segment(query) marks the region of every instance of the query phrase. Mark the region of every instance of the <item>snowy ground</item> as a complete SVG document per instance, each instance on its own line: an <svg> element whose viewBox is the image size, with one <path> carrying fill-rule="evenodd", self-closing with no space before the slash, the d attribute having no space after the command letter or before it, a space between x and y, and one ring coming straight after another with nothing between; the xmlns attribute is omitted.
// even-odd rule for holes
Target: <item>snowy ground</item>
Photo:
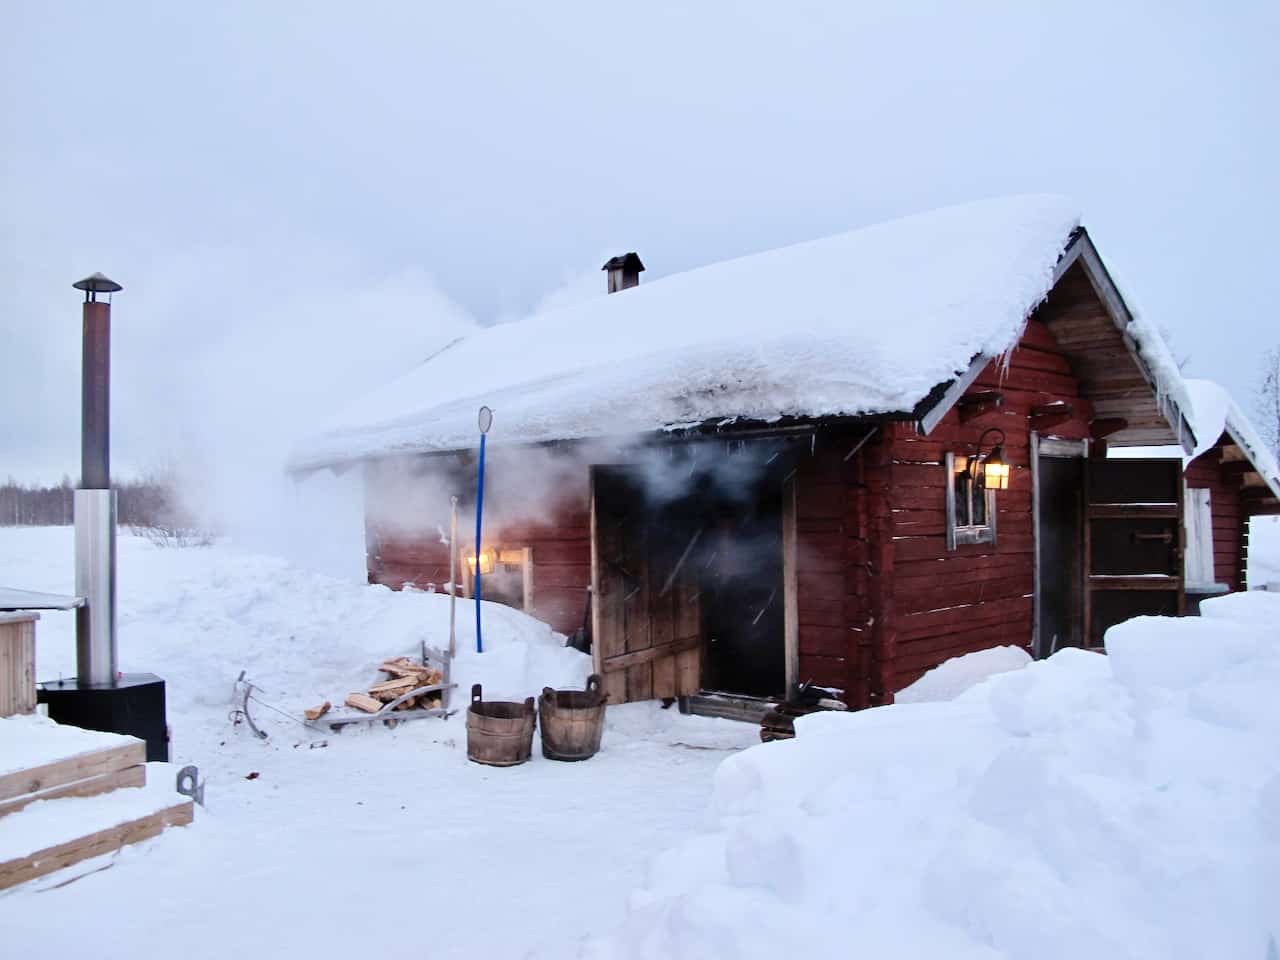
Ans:
<svg viewBox="0 0 1280 960"><path fill-rule="evenodd" d="M946 957L955 960L1121 958L1237 958L1271 960L1280 955L1280 706L1274 692L1280 679L1280 595L1252 592L1206 601L1203 618L1137 618L1108 631L1106 656L1069 648L1044 661L1000 673L945 702L896 705L856 714L821 713L798 720L796 739L745 750L720 765L712 805L719 822L714 830L693 835L658 859L622 930L590 947L591 959L770 960L784 956Z"/></svg>
<svg viewBox="0 0 1280 960"><path fill-rule="evenodd" d="M446 598L364 587L226 546L172 551L121 538L121 667L159 672L168 679L176 761L198 763L209 780L208 806L192 825L118 854L109 869L56 889L54 876L0 896L5 949L15 954L163 957L179 945L185 957L327 956L388 950L440 957L741 958L859 954L957 958L1273 958L1280 948L1280 700L1280 595L1258 592L1206 601L1202 619L1139 618L1110 632L1108 657L1069 649L1040 664L1007 649L949 663L919 683L907 703L857 714L803 718L796 740L757 746L755 728L636 705L612 708L603 752L585 764L533 763L502 771L467 763L461 718L323 736L262 708L265 744L227 721L231 681L244 668L286 712L342 695L373 678L378 659L442 641ZM533 693L545 683L579 682L588 665L539 623L496 606L487 619L485 655L459 657L460 680L482 679L494 695ZM0 583L54 592L71 589L72 537L68 529L0 530ZM49 613L39 625L39 676L74 672L71 618ZM466 617L459 619L461 649L472 641Z"/></svg>
<svg viewBox="0 0 1280 960"><path fill-rule="evenodd" d="M1251 589L1265 585L1276 584L1272 589L1280 590L1280 516L1254 517L1250 522L1250 541L1249 582Z"/></svg>
<svg viewBox="0 0 1280 960"><path fill-rule="evenodd" d="M111 868L55 890L53 877L0 896L0 928L11 955L160 957L180 945L183 956L332 956L377 948L438 957L572 955L581 937L617 926L651 856L703 824L714 768L727 754L758 739L753 727L683 716L645 704L612 709L602 752L588 763L564 764L541 760L505 771L468 763L462 717L323 736L261 708L256 715L272 736L263 743L227 720L232 683L242 668L286 712L340 697L373 679L380 657L415 651L420 638L442 645L447 604L443 596L399 594L310 574L278 560L226 548L173 550L124 536L119 543L121 668L153 671L167 678L175 762L198 764L208 780L207 809L198 811L196 823L120 853ZM460 657L460 678L493 681L492 695L527 693L586 674L588 659L561 647L547 628L513 611L494 606L486 623L487 658ZM0 583L66 593L73 588L71 530L64 528L0 529ZM38 628L37 672L42 679L74 674L74 626L69 614L44 614ZM459 617L461 646L470 646L469 617Z"/></svg>

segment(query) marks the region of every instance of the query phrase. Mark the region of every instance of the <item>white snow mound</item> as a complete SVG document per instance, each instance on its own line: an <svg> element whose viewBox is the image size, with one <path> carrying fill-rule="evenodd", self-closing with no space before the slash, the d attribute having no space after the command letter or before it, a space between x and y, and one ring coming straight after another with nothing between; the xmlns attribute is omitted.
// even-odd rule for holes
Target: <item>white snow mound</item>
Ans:
<svg viewBox="0 0 1280 960"><path fill-rule="evenodd" d="M990 677L1005 672L1021 669L1033 660L1024 648L1013 646L1000 646L951 658L927 672L916 681L895 695L895 702L901 704L946 701L952 700L967 690Z"/></svg>
<svg viewBox="0 0 1280 960"><path fill-rule="evenodd" d="M621 930L583 948L589 958L766 958L858 954L909 957L1077 959L1081 957L1175 958L1271 956L1280 933L1280 701L1274 694L1280 675L1280 597L1256 594L1214 599L1206 619L1137 618L1108 631L1109 656L1069 649L1041 662L992 676L948 702L897 705L855 714L824 713L800 719L795 740L764 744L727 759L718 769L712 806L719 825L658 857Z"/></svg>

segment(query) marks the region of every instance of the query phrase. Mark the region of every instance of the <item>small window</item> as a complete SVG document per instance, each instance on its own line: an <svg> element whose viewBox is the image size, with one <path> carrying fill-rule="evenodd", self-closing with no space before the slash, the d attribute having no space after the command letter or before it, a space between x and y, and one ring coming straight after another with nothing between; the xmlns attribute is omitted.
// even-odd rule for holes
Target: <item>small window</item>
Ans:
<svg viewBox="0 0 1280 960"><path fill-rule="evenodd" d="M497 548L485 547L479 557L483 599L502 603L525 612L530 611L533 602L531 548L502 546ZM475 569L477 564L477 557L471 552L465 556L464 571L466 596L474 596Z"/></svg>
<svg viewBox="0 0 1280 960"><path fill-rule="evenodd" d="M976 471L976 476L971 476L967 469L968 458L957 459L950 451L945 458L946 473L949 479L946 502L948 549L953 550L960 544L996 543L996 516L995 491L986 489L983 470Z"/></svg>

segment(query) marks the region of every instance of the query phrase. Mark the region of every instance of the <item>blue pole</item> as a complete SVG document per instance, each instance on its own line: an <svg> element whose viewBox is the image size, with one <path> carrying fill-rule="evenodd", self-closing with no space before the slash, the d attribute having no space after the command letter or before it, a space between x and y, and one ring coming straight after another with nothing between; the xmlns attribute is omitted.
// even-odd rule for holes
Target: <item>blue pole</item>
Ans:
<svg viewBox="0 0 1280 960"><path fill-rule="evenodd" d="M477 489L475 569L474 578L475 615L476 625L476 647L477 653L483 652L481 625L481 549L485 454L486 435L481 432L478 470Z"/></svg>

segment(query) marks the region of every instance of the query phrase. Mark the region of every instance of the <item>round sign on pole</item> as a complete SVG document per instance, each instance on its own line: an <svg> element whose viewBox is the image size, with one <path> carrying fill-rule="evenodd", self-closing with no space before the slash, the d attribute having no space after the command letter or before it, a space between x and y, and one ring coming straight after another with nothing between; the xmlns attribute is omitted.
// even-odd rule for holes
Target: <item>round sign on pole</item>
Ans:
<svg viewBox="0 0 1280 960"><path fill-rule="evenodd" d="M479 420L479 429L482 434L487 434L491 427L493 419L493 411L487 406L482 406L479 411L478 422Z"/></svg>

